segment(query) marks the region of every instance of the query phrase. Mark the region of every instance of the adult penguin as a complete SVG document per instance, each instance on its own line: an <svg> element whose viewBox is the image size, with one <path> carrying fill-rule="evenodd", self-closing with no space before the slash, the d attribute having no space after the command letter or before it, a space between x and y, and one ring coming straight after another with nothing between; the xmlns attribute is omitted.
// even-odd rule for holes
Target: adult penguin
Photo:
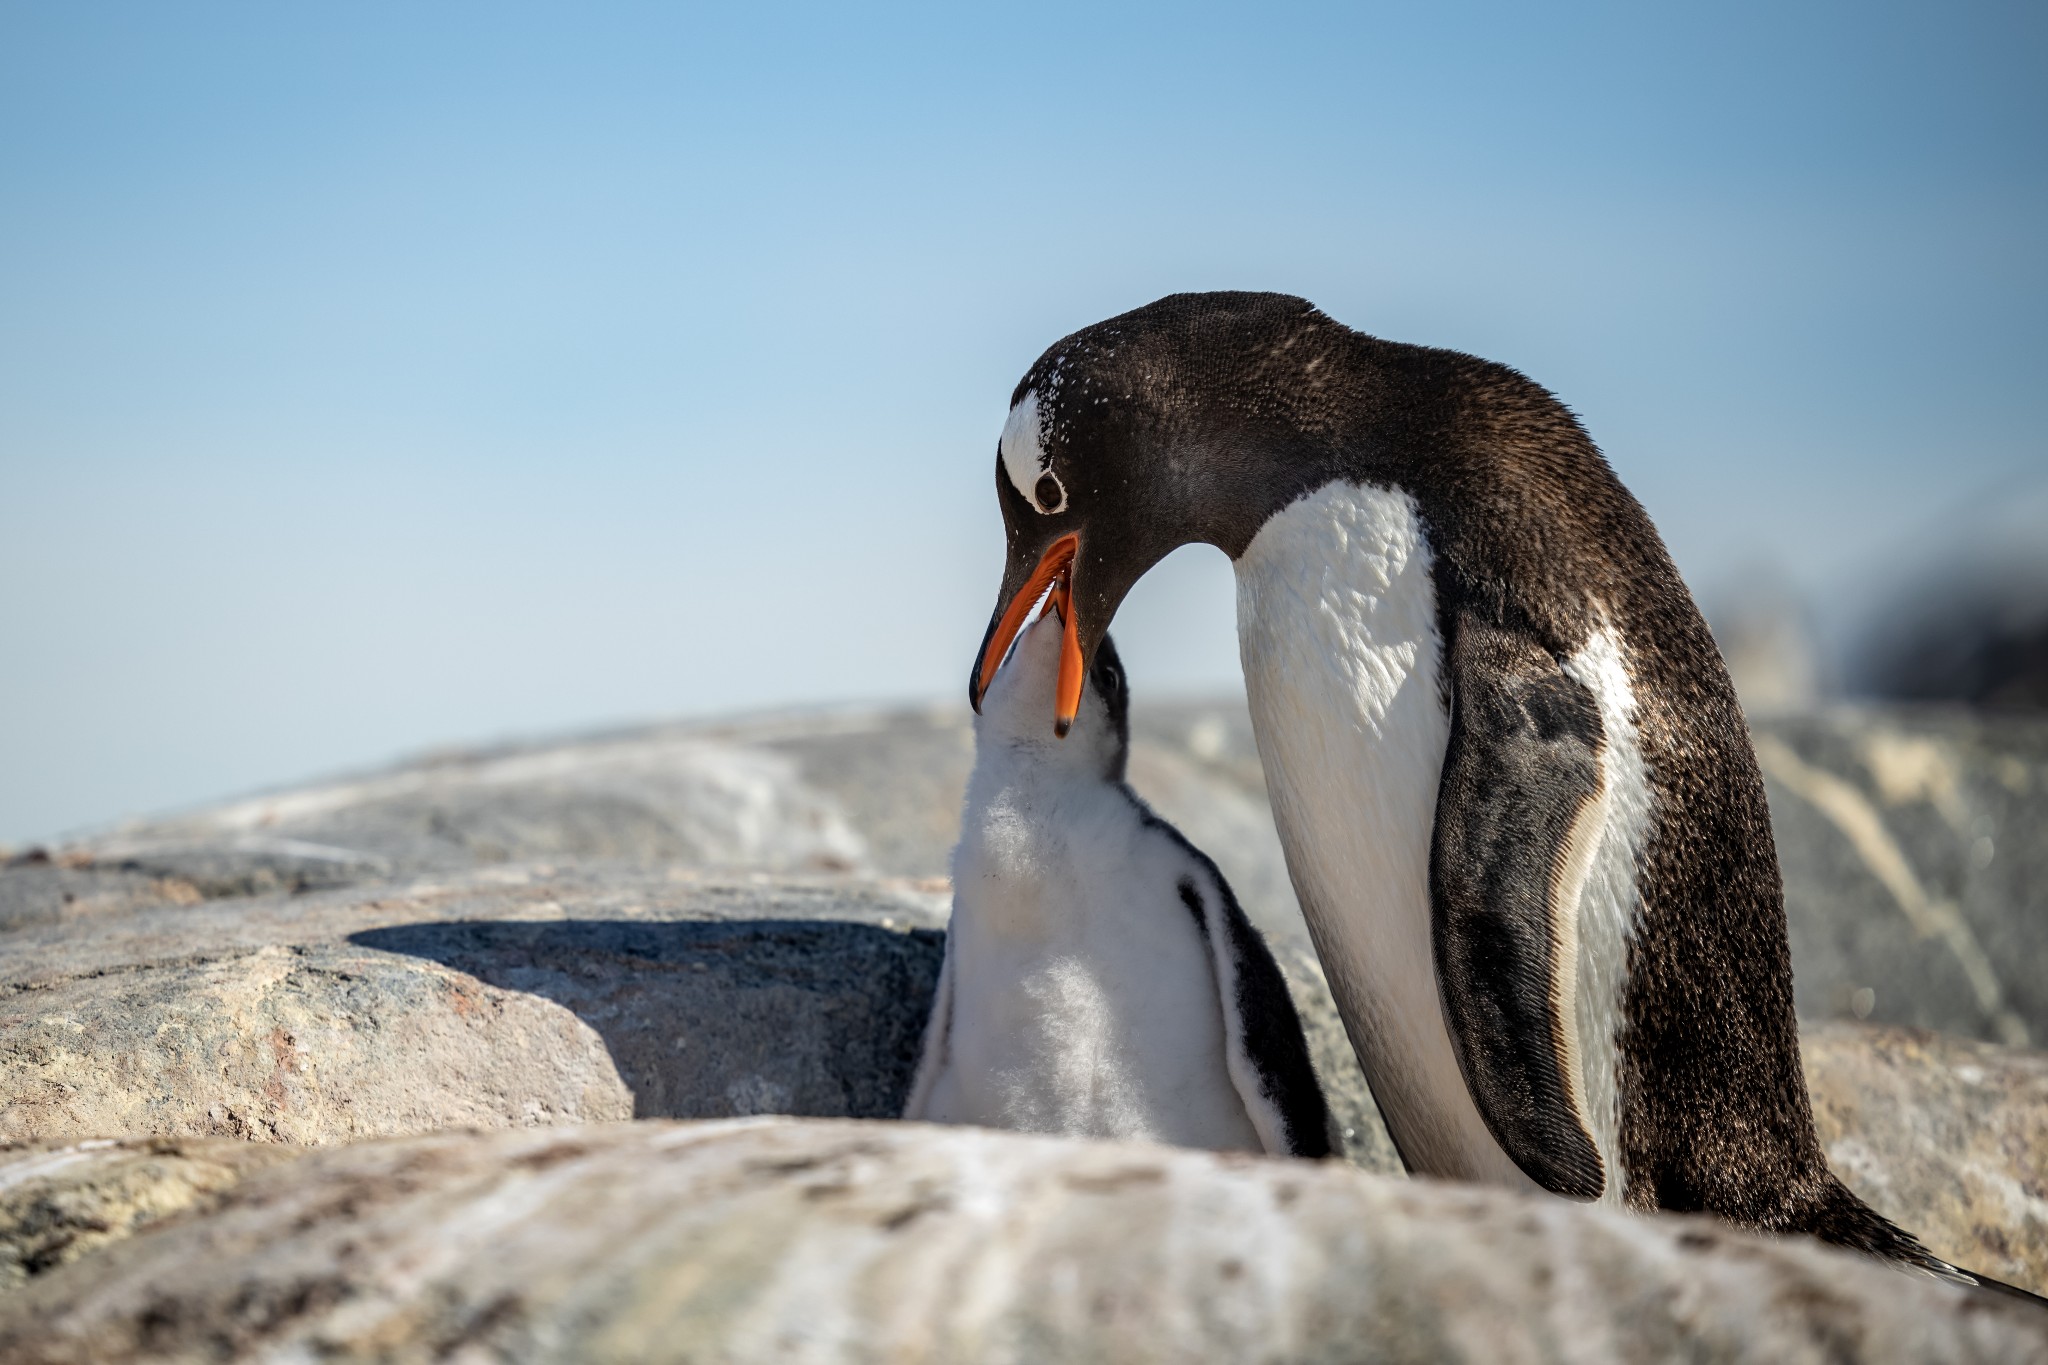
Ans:
<svg viewBox="0 0 2048 1365"><path fill-rule="evenodd" d="M1384 341L1340 325L1300 298L1260 293L1178 294L1067 336L1034 363L1015 390L995 470L1009 546L1001 593L969 685L978 700L1037 598L1054 587L1069 604L1053 727L1070 725L1089 661L1127 590L1181 544L1218 545L1236 566L1241 654L1258 745L1293 883L1350 1036L1397 1147L1412 1171L1650 1209L1705 1211L1750 1228L1804 1234L1974 1284L1853 1196L1829 1170L1815 1134L1800 1064L1782 892L1763 788L1740 707L1713 640L1650 521L1564 405L1516 371L1463 354Z"/></svg>

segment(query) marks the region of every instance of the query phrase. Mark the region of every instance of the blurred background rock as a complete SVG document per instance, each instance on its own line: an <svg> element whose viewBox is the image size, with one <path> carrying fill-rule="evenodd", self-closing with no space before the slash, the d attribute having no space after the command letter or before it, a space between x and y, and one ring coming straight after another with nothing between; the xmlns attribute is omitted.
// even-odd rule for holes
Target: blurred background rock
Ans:
<svg viewBox="0 0 2048 1365"><path fill-rule="evenodd" d="M1950 703L1996 711L2033 712L2048 710L2048 480L2037 475L2003 484L1959 515L1931 520L1926 540L1875 569L1886 599L1862 607L1846 662L1846 689L1850 694L1911 702Z"/></svg>
<svg viewBox="0 0 2048 1365"><path fill-rule="evenodd" d="M2048 480L2034 474L2006 481L1957 505L1936 494L1916 535L1883 555L1871 555L1838 593L1819 598L1766 558L1702 586L1701 599L1745 707L1753 716L1781 715L1832 700L1877 700L2016 712L2048 710Z"/></svg>
<svg viewBox="0 0 2048 1365"><path fill-rule="evenodd" d="M2002 566L1957 568L1902 601L1894 618L1872 626L1858 662L1857 684L1871 695L1908 701L1949 702L1996 711L2048 712L2048 574L2041 566L2021 561Z"/></svg>
<svg viewBox="0 0 2048 1365"><path fill-rule="evenodd" d="M1754 716L1780 714L1813 706L1829 690L1809 605L1783 575L1756 566L1708 599L1709 621L1746 712Z"/></svg>

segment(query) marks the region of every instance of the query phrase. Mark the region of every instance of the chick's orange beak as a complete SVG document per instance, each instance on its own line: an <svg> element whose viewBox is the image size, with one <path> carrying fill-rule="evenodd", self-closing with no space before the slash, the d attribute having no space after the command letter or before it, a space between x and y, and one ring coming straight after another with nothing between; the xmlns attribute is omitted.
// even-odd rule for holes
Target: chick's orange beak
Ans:
<svg viewBox="0 0 2048 1365"><path fill-rule="evenodd" d="M1078 547L1078 536L1069 533L1054 541L1008 604L984 646L975 676L974 701L977 709L1000 664L1040 598L1050 592L1047 609L1059 613L1063 628L1054 722L1055 734L1063 738L1069 731L1078 710L1083 680L1082 659L1072 601L1072 567Z"/></svg>

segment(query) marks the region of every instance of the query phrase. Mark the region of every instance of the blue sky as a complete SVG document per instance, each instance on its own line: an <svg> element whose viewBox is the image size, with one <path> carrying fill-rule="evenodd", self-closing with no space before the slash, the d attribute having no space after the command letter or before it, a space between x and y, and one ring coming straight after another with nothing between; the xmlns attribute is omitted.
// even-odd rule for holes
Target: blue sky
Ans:
<svg viewBox="0 0 2048 1365"><path fill-rule="evenodd" d="M956 697L991 604L1000 549L991 456L1011 384L1063 332L1179 288L1284 288L1378 335L1474 351L1520 367L1571 403L1660 525L1698 593L1762 571L1846 621L2048 471L2048 10L2038 5L879 7L0 4L0 842L21 840L448 743L666 715L838 699ZM1217 686L1235 678L1227 568L1213 551L1184 551L1139 588L1118 628L1139 694Z"/></svg>

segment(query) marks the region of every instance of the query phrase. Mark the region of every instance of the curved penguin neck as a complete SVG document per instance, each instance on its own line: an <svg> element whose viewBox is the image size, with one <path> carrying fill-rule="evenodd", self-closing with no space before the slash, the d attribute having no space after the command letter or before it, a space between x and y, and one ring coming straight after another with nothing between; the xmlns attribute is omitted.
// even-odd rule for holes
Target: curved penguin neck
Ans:
<svg viewBox="0 0 2048 1365"><path fill-rule="evenodd" d="M967 805L970 811L1007 799L1007 805L1025 800L1034 806L1082 793L1108 789L1125 790L1112 736L1101 733L1106 728L1100 708L1090 696L1074 727L1064 739L1054 735L1047 720L1051 706L1007 705L989 708L976 722L976 755L968 786Z"/></svg>
<svg viewBox="0 0 2048 1365"><path fill-rule="evenodd" d="M1510 367L1459 352L1387 341L1313 313L1270 340L1266 350L1214 354L1179 374L1175 392L1184 406L1160 437L1176 501L1192 509L1197 535L1239 561L1275 518L1300 501L1337 484L1401 490L1425 525L1444 593L1496 620L1525 623L1560 657L1582 647L1596 624L1586 590L1598 584L1611 605L1641 595L1665 604L1690 601L1654 528L1572 413L1546 389Z"/></svg>

